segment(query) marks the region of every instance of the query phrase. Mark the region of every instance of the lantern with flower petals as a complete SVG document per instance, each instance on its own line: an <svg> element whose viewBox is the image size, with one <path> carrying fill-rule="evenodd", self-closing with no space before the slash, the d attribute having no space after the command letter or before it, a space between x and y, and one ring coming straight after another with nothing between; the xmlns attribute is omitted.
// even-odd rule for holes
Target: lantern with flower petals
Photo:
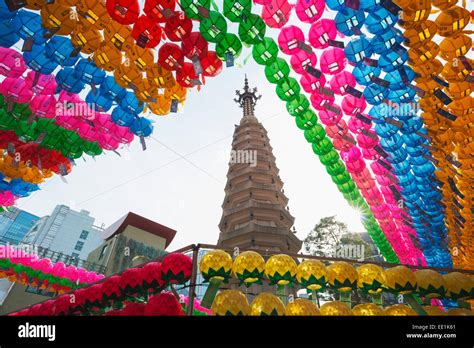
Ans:
<svg viewBox="0 0 474 348"><path fill-rule="evenodd" d="M333 302L328 302L322 305L320 309L320 314L323 316L350 316L354 315L350 308L341 302L337 301L331 301Z"/></svg>
<svg viewBox="0 0 474 348"><path fill-rule="evenodd" d="M278 83L289 75L290 69L287 63L284 59L280 58L276 58L272 63L266 66L265 67L265 73L267 80L271 83L277 84Z"/></svg>
<svg viewBox="0 0 474 348"><path fill-rule="evenodd" d="M181 0L180 3L183 10L186 14L188 18L196 20L201 20L203 17L203 13L209 12L211 0ZM154 1L162 1L160 0L151 0ZM174 0L165 0L168 1L176 1Z"/></svg>
<svg viewBox="0 0 474 348"><path fill-rule="evenodd" d="M358 275L357 271L348 263L343 261L338 262L334 262L329 266L327 268L328 274L328 282L330 286L340 293L341 299L342 301L347 303L350 308L350 291L357 287Z"/></svg>
<svg viewBox="0 0 474 348"><path fill-rule="evenodd" d="M295 280L297 267L296 263L293 258L287 255L283 254L278 254L270 257L267 261L265 265L265 275L270 281L270 285L280 285L278 286L288 285L292 286Z"/></svg>
<svg viewBox="0 0 474 348"><path fill-rule="evenodd" d="M326 74L335 75L341 72L345 68L346 64L346 60L345 55L343 50L338 48L331 48L324 51L321 56L320 61L320 67L322 72Z"/></svg>
<svg viewBox="0 0 474 348"><path fill-rule="evenodd" d="M407 305L397 304L398 305L393 305L384 309L384 314L388 316L416 316L417 314L412 308L405 306Z"/></svg>
<svg viewBox="0 0 474 348"><path fill-rule="evenodd" d="M265 266L265 262L262 256L254 251L246 251L239 254L234 260L232 269L233 273L240 281L248 286L253 283L261 284L263 278Z"/></svg>
<svg viewBox="0 0 474 348"><path fill-rule="evenodd" d="M416 279L417 285L417 291L420 295L428 298L432 298L443 297L446 292L446 283L442 275L435 271L431 270L419 270L414 273Z"/></svg>
<svg viewBox="0 0 474 348"><path fill-rule="evenodd" d="M170 292L162 292L162 293L152 296L147 303L144 310L144 316L179 316L183 315L182 309L181 305L174 295Z"/></svg>
<svg viewBox="0 0 474 348"><path fill-rule="evenodd" d="M162 279L166 281L171 284L182 284L186 282L190 278L192 270L192 261L190 257L179 253L172 253L165 256L162 261L161 268Z"/></svg>
<svg viewBox="0 0 474 348"><path fill-rule="evenodd" d="M272 294L268 293L260 293L255 297L250 306L250 316L281 316L285 314L285 307L282 301L276 296Z"/></svg>
<svg viewBox="0 0 474 348"><path fill-rule="evenodd" d="M135 39L138 46L144 48L154 48L160 43L162 34L162 28L159 23L153 20L146 16L143 15L138 18L133 27L131 35Z"/></svg>
<svg viewBox="0 0 474 348"><path fill-rule="evenodd" d="M76 12L68 6L62 5L55 3L47 3L41 8L40 12L44 27L49 29L50 33L57 35L69 35L74 29L78 23L78 16Z"/></svg>
<svg viewBox="0 0 474 348"><path fill-rule="evenodd" d="M325 19L321 19L323 20L318 21L312 25L309 31L309 36L308 36L310 44L315 48L320 49L326 49L329 45L329 40L334 40L337 35L337 29L333 20Z"/></svg>
<svg viewBox="0 0 474 348"><path fill-rule="evenodd" d="M150 290L155 293L160 291L164 287L165 283L162 278L161 273L161 262L149 262L140 269L140 277L142 281L142 286L150 291Z"/></svg>
<svg viewBox="0 0 474 348"><path fill-rule="evenodd" d="M385 272L386 276L384 287L393 292L404 294L409 294L416 290L416 285L417 285L415 276L412 271L408 268L404 266L397 266L392 268L388 268Z"/></svg>
<svg viewBox="0 0 474 348"><path fill-rule="evenodd" d="M218 75L222 70L222 62L217 56L216 52L210 51L209 51L205 57L200 61L203 72L203 76L208 76L212 77Z"/></svg>
<svg viewBox="0 0 474 348"><path fill-rule="evenodd" d="M174 11L176 4L176 0L146 0L143 10L146 15L152 20L160 23L165 22L169 18L173 16Z"/></svg>
<svg viewBox="0 0 474 348"><path fill-rule="evenodd" d="M166 43L160 47L158 54L158 63L164 68L171 71L180 69L183 65L184 61L183 53L180 47L175 44L171 43Z"/></svg>
<svg viewBox="0 0 474 348"><path fill-rule="evenodd" d="M449 298L456 300L460 299L461 300L466 299L470 297L470 292L472 288L471 281L468 276L462 273L456 272L451 272L444 275L443 276L447 289L446 293Z"/></svg>
<svg viewBox="0 0 474 348"><path fill-rule="evenodd" d="M317 21L323 15L325 5L324 1L320 0L297 0L295 7L296 14L300 20L306 23L313 23Z"/></svg>
<svg viewBox="0 0 474 348"><path fill-rule="evenodd" d="M450 308L446 313L447 316L474 316L474 312L468 309L464 308Z"/></svg>
<svg viewBox="0 0 474 348"><path fill-rule="evenodd" d="M382 292L382 287L385 282L385 274L384 270L380 267L376 265L372 264L360 265L357 269L358 277L357 286L365 292L373 295L378 294Z"/></svg>
<svg viewBox="0 0 474 348"><path fill-rule="evenodd" d="M270 64L277 58L278 52L278 47L275 41L271 38L266 37L260 42L254 45L252 49L252 55L254 59L258 64L262 65L266 65Z"/></svg>
<svg viewBox="0 0 474 348"><path fill-rule="evenodd" d="M199 29L202 35L208 42L217 43L225 36L227 29L227 23L223 15L218 12L214 11L210 11L208 17L202 19L200 23L200 27Z"/></svg>
<svg viewBox="0 0 474 348"><path fill-rule="evenodd" d="M353 308L352 309L353 314L356 316L382 316L384 313L382 308L381 308L377 305L373 303L364 303L366 304L361 304L357 305Z"/></svg>
<svg viewBox="0 0 474 348"><path fill-rule="evenodd" d="M319 311L316 305L312 302L306 299L299 298L291 302L286 306L285 312L285 316L314 316L319 315Z"/></svg>
<svg viewBox="0 0 474 348"><path fill-rule="evenodd" d="M442 316L446 315L446 313L442 308L437 306L426 305L422 307L425 312L430 316Z"/></svg>
<svg viewBox="0 0 474 348"><path fill-rule="evenodd" d="M248 315L250 312L250 306L245 295L241 292L237 290L224 290L217 295L214 300L212 306L212 314L218 316L237 316Z"/></svg>
<svg viewBox="0 0 474 348"><path fill-rule="evenodd" d="M232 55L235 59L239 56L242 50L242 43L236 35L231 33L227 33L223 38L223 39L219 41L216 46L216 53L218 57L222 60L226 59L228 54Z"/></svg>
<svg viewBox="0 0 474 348"><path fill-rule="evenodd" d="M210 308L216 295L220 285L223 282L227 283L232 271L232 258L228 253L222 250L211 250L202 257L200 265L200 270L204 280L210 282L202 301L201 304L204 308Z"/></svg>
<svg viewBox="0 0 474 348"><path fill-rule="evenodd" d="M244 21L249 17L251 13L252 1L250 0L224 0L223 9L223 15L227 18L232 22L238 23Z"/></svg>
<svg viewBox="0 0 474 348"><path fill-rule="evenodd" d="M289 77L279 82L276 88L276 92L279 98L284 101L289 101L295 98L299 95L300 91L300 87L297 80L293 78Z"/></svg>
<svg viewBox="0 0 474 348"><path fill-rule="evenodd" d="M278 43L281 49L285 54L289 54L291 55L296 53L301 50L300 45L305 42L304 34L300 28L293 25L289 25L282 29L278 37Z"/></svg>
<svg viewBox="0 0 474 348"><path fill-rule="evenodd" d="M315 66L317 61L316 56L314 53L309 53L306 51L301 50L292 55L292 56L290 60L290 63L294 71L299 74L306 74L307 68L309 67L313 67Z"/></svg>
<svg viewBox="0 0 474 348"><path fill-rule="evenodd" d="M183 38L181 46L182 51L185 56L190 59L195 59L194 57L201 59L207 55L208 51L208 44L206 40L202 36L199 32L192 32L187 36Z"/></svg>
<svg viewBox="0 0 474 348"><path fill-rule="evenodd" d="M323 291L326 285L327 275L327 271L325 265L321 262L317 260L306 260L297 265L297 271L296 278L299 283L305 288L312 291Z"/></svg>
<svg viewBox="0 0 474 348"><path fill-rule="evenodd" d="M165 26L164 31L169 40L174 41L181 41L191 33L192 29L192 21L186 16L184 12L176 11L173 17L167 20Z"/></svg>

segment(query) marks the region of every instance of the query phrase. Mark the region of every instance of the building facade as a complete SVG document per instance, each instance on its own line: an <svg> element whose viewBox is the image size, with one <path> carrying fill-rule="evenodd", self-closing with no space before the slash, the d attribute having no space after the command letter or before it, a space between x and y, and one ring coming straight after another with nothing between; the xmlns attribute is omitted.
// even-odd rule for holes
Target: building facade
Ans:
<svg viewBox="0 0 474 348"><path fill-rule="evenodd" d="M6 211L0 214L0 244L7 244L16 245L20 243L28 232L40 218L37 216L30 213L17 208L13 208L9 211Z"/></svg>
<svg viewBox="0 0 474 348"><path fill-rule="evenodd" d="M76 211L65 205L57 205L50 216L46 216L37 221L25 236L22 243L34 245L55 252L70 256L79 259L87 259L89 253L100 245L103 241L101 234L103 229L93 224L95 220L87 210Z"/></svg>

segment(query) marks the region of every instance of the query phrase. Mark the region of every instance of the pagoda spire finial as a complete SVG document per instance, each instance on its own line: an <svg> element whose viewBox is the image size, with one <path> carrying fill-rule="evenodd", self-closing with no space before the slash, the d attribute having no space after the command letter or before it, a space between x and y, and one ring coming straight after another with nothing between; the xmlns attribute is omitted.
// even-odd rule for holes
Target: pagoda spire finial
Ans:
<svg viewBox="0 0 474 348"><path fill-rule="evenodd" d="M257 102L261 98L261 94L257 96L257 89L256 87L252 89L249 87L247 75L245 73L244 87L244 91L236 90L236 95L239 97L233 100L243 109L243 117L250 116L254 116L254 108Z"/></svg>

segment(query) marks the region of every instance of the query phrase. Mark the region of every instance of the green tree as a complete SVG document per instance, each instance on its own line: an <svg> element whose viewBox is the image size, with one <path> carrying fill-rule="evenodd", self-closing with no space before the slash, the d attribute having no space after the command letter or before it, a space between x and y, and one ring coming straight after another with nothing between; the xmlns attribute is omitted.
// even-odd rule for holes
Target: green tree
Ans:
<svg viewBox="0 0 474 348"><path fill-rule="evenodd" d="M318 256L331 256L336 250L341 241L341 237L348 232L346 224L336 220L335 216L322 217L304 240L304 249L308 254Z"/></svg>

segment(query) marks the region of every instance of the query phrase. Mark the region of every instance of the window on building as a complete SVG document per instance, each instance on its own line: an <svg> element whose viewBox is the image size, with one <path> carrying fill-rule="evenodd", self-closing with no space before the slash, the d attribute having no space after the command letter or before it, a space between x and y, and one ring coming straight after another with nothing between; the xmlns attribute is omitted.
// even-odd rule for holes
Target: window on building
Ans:
<svg viewBox="0 0 474 348"><path fill-rule="evenodd" d="M72 253L71 255L73 259L78 259L79 258L79 254L77 253Z"/></svg>
<svg viewBox="0 0 474 348"><path fill-rule="evenodd" d="M89 233L88 231L83 230L81 233L80 237L78 238L83 239L85 240L87 237Z"/></svg>
<svg viewBox="0 0 474 348"><path fill-rule="evenodd" d="M75 248L74 249L78 251L81 251L84 245L84 242L78 241L76 244Z"/></svg>

